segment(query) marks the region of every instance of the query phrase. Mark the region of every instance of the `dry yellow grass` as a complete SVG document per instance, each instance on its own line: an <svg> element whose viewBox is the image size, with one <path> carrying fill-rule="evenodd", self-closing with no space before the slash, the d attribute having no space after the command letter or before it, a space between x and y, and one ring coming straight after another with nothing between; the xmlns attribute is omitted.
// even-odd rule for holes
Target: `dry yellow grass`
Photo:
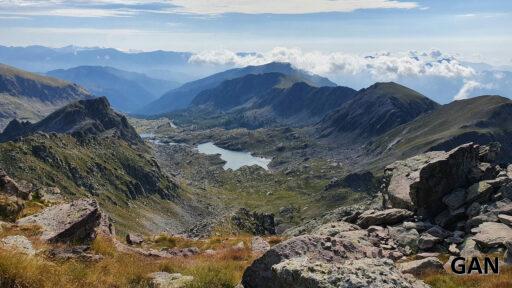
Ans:
<svg viewBox="0 0 512 288"><path fill-rule="evenodd" d="M238 249L231 247L219 250L213 255L201 255L185 258L179 257L171 259L159 259L137 255L117 252L114 247L112 241L103 238L99 238L93 242L91 247L94 252L103 256L102 260L95 262L67 261L63 262L53 262L40 256L28 257L8 251L0 250L0 287L18 287L23 288L28 287L43 288L56 287L69 288L138 287L151 287L147 275L152 272L161 271L194 276L194 281L187 287L198 288L216 288L233 287L238 284L246 267L254 260L249 247Z"/></svg>
<svg viewBox="0 0 512 288"><path fill-rule="evenodd" d="M434 288L508 288L512 287L512 267L508 266L500 266L500 274L478 275L479 274L466 275L458 275L450 273L425 275L422 279Z"/></svg>

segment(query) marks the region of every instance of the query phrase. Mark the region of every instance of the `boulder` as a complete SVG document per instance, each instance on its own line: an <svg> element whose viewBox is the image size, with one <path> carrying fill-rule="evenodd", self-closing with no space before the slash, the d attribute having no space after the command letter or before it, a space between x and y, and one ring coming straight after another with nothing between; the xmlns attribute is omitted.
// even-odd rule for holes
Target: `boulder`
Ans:
<svg viewBox="0 0 512 288"><path fill-rule="evenodd" d="M25 205L24 201L19 198L12 196L1 194L0 195L0 220L13 221L17 220L16 219L21 213L25 206Z"/></svg>
<svg viewBox="0 0 512 288"><path fill-rule="evenodd" d="M57 246L48 251L47 255L54 260L60 261L77 260L89 262L98 261L104 258L103 256L92 253L89 246L85 245L77 245L79 246L65 247L67 246L61 247Z"/></svg>
<svg viewBox="0 0 512 288"><path fill-rule="evenodd" d="M498 216L498 220L502 223L503 223L509 226L512 226L512 216L503 214L499 214Z"/></svg>
<svg viewBox="0 0 512 288"><path fill-rule="evenodd" d="M417 260L401 263L398 266L399 270L403 273L413 274L411 275L419 276L427 272L440 272L444 270L443 264L438 258L432 257L423 259Z"/></svg>
<svg viewBox="0 0 512 288"><path fill-rule="evenodd" d="M253 237L251 243L252 252L256 254L262 254L269 250L271 247L269 243L261 237L257 236L255 237Z"/></svg>
<svg viewBox="0 0 512 288"><path fill-rule="evenodd" d="M311 234L315 234L329 236L334 237L339 234L343 232L353 231L358 230L361 228L356 225L343 221L338 221L336 222L332 222L321 225L318 227L312 230Z"/></svg>
<svg viewBox="0 0 512 288"><path fill-rule="evenodd" d="M243 274L242 283L245 288L316 287L368 287L369 283L377 283L375 287L426 287L424 286L413 286L423 284L400 273L390 260L383 259L385 253L380 249L367 243L362 244L343 237L343 233L358 233L364 229L352 231L340 232L341 237L335 237L320 235L306 235L295 237L274 246L249 266Z"/></svg>
<svg viewBox="0 0 512 288"><path fill-rule="evenodd" d="M277 264L272 267L272 284L267 286L256 286L246 285L245 288L256 287L284 287L307 288L341 288L364 287L380 287L385 288L412 287L416 288L425 287L429 287L422 282L399 272L391 260L385 259L377 259L369 258L348 260L342 263L328 263L311 261L311 259L306 257L287 260Z"/></svg>
<svg viewBox="0 0 512 288"><path fill-rule="evenodd" d="M505 244L506 250L504 260L506 264L511 265L512 265L512 241L507 241L503 244Z"/></svg>
<svg viewBox="0 0 512 288"><path fill-rule="evenodd" d="M19 235L15 235L13 236L9 236L4 238L0 240L0 246L5 249L9 250L13 250L17 252L31 256L35 255L37 253L36 252L32 245L32 242L24 236Z"/></svg>
<svg viewBox="0 0 512 288"><path fill-rule="evenodd" d="M417 250L418 248L418 243L420 235L419 234L415 229L406 229L402 227L398 226L399 227L389 227L389 234L392 239L400 246L404 248L409 247L413 252Z"/></svg>
<svg viewBox="0 0 512 288"><path fill-rule="evenodd" d="M7 174L4 170L0 168L0 192L7 195L16 197L25 200L30 200L31 198L31 192L29 188L30 187L23 187L29 185L20 185L10 177Z"/></svg>
<svg viewBox="0 0 512 288"><path fill-rule="evenodd" d="M445 205L447 205L450 210L455 210L463 205L464 205L466 198L466 193L465 189L460 189L460 188L455 190L449 194L445 196L442 200Z"/></svg>
<svg viewBox="0 0 512 288"><path fill-rule="evenodd" d="M499 178L497 179L481 181L472 185L467 189L466 198L466 203L470 203L476 201L481 202L485 202L489 201L492 195L499 191L500 188L510 182L510 178Z"/></svg>
<svg viewBox="0 0 512 288"><path fill-rule="evenodd" d="M409 219L413 216L413 212L405 209L400 209L395 208L391 209L388 209L380 211L370 210L363 212L358 218L356 224L363 228L367 228L374 225L392 225L401 223L405 220Z"/></svg>
<svg viewBox="0 0 512 288"><path fill-rule="evenodd" d="M143 237L140 235L130 233L126 235L126 240L127 244L132 245L139 245L143 243L144 241Z"/></svg>
<svg viewBox="0 0 512 288"><path fill-rule="evenodd" d="M436 237L428 233L424 233L419 237L418 242L418 248L422 250L427 250L433 248L436 244L441 243L443 239Z"/></svg>
<svg viewBox="0 0 512 288"><path fill-rule="evenodd" d="M93 239L97 233L97 229L101 228L103 214L100 210L96 201L89 199L81 199L68 203L49 207L38 213L18 220L15 224L20 225L35 225L40 226L42 233L39 237L41 240L49 242L79 242Z"/></svg>
<svg viewBox="0 0 512 288"><path fill-rule="evenodd" d="M477 244L473 239L472 237L468 237L464 242L461 247L460 252L460 256L467 258L475 257L479 257L482 255L479 250Z"/></svg>
<svg viewBox="0 0 512 288"><path fill-rule="evenodd" d="M415 156L406 160L398 161L386 167L385 172L388 185L384 192L386 206L396 208L403 208L413 211L417 211L418 215L433 218L445 209L446 205L442 205L444 197L456 189L468 186L474 182L473 172L477 169L478 164L479 146L471 143L459 146L448 152L435 151Z"/></svg>
<svg viewBox="0 0 512 288"><path fill-rule="evenodd" d="M449 248L448 249L449 252L453 255L458 255L460 254L460 250L458 249L456 244L450 244Z"/></svg>
<svg viewBox="0 0 512 288"><path fill-rule="evenodd" d="M191 276L185 276L179 273L173 273L173 274L165 272L155 272L148 275L152 285L151 287L160 288L183 288L187 286L191 282L195 279Z"/></svg>
<svg viewBox="0 0 512 288"><path fill-rule="evenodd" d="M512 228L502 223L486 222L479 225L478 228L474 228L473 231L478 233L472 238L480 247L485 248L489 248L504 247L504 243L508 241L512 241Z"/></svg>

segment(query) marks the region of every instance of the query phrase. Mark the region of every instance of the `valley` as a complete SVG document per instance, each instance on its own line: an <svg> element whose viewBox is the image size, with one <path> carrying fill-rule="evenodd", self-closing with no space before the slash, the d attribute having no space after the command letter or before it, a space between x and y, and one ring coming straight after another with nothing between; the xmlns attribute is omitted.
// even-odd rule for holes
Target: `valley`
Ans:
<svg viewBox="0 0 512 288"><path fill-rule="evenodd" d="M5 127L0 135L0 265L1 287L86 287L298 287L311 282L314 287L444 287L442 283L460 283L445 266L456 256L498 255L507 264L512 249L511 204L512 99L486 95L442 105L409 88L393 82L380 82L359 90L336 85L326 78L299 70L286 63L271 63L229 70L172 88L159 99L138 91L125 73L120 85L145 99L134 104L130 94L120 102L132 105L128 115L116 100L123 90L105 96L92 94L76 84L8 67L0 71L0 87L9 97L1 98L4 104L16 97L35 117L8 114L18 106L2 110ZM49 72L56 78L66 72L80 78L92 68ZM503 281L510 284L508 267L485 285ZM37 110L37 100L52 108L45 111ZM108 89L99 79L91 77L87 80ZM50 270L48 279L40 280L42 270ZM487 282L481 278L460 288ZM120 71L101 68L112 73L120 77ZM21 263L12 260L23 254Z"/></svg>

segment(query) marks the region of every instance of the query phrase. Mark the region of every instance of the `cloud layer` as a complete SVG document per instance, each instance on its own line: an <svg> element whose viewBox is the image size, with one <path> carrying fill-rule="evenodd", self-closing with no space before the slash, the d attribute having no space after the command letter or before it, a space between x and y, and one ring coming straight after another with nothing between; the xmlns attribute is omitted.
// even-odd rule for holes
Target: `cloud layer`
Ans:
<svg viewBox="0 0 512 288"><path fill-rule="evenodd" d="M235 1L229 0L172 0L172 3L180 6L179 11L182 12L198 14L213 14L234 13L257 14L271 13L274 14L300 14L330 12L350 12L362 9L383 9L387 8L404 9L410 9L419 7L416 2L381 0L281 0L277 1L273 0L239 0Z"/></svg>
<svg viewBox="0 0 512 288"><path fill-rule="evenodd" d="M0 0L0 14L29 15L77 17L107 17L130 16L140 13L148 12L157 13L179 13L209 15L216 15L228 13L261 14L271 13L276 14L303 14L329 12L350 12L362 9L410 9L419 7L416 2L392 0L282 0L278 1L272 0L239 0L235 1L231 0L129 0L125 1L117 0L94 0L90 1L82 0L51 0L47 1L37 0Z"/></svg>
<svg viewBox="0 0 512 288"><path fill-rule="evenodd" d="M467 78L471 77L476 73L473 69L462 64L454 57L445 55L436 49L426 53L420 53L412 51L405 53L379 53L371 55L358 55L339 52L325 53L315 51L311 52L305 52L296 48L277 47L267 53L238 54L229 50L207 51L196 54L190 58L190 62L223 65L230 65L240 67L251 65L260 65L276 61L291 63L294 67L322 75L339 74L355 75L360 74L368 74L376 81L393 81L402 76L436 76L452 78L459 77Z"/></svg>

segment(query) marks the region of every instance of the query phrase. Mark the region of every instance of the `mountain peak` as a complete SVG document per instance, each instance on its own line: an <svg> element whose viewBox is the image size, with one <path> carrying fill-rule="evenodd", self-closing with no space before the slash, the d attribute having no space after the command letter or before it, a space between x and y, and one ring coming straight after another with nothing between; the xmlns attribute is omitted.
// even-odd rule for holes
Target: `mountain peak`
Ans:
<svg viewBox="0 0 512 288"><path fill-rule="evenodd" d="M351 139L359 141L366 140L382 134L396 127L412 120L422 114L435 109L440 105L418 92L396 83L392 82L382 82L376 83L365 89L361 89L353 99L335 111L328 115L319 123L321 136L338 136L343 135L344 139Z"/></svg>
<svg viewBox="0 0 512 288"><path fill-rule="evenodd" d="M53 132L70 134L79 138L83 138L91 136L116 135L131 143L139 143L142 141L136 131L128 122L126 117L112 110L106 97L93 98L95 99L81 100L67 105L51 114L42 120L34 124L28 123L21 123L16 120L12 121L0 136L0 142L11 140L38 132L50 133Z"/></svg>

